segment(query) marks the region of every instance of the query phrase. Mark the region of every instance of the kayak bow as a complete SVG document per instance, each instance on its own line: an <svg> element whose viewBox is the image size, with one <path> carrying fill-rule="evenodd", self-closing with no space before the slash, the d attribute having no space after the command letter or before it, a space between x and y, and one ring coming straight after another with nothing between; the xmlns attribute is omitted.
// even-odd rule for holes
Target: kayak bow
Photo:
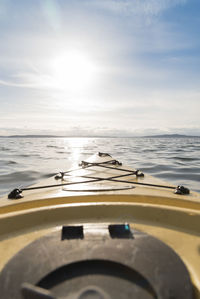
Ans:
<svg viewBox="0 0 200 299"><path fill-rule="evenodd" d="M96 153L81 163L78 167L59 174L33 186L14 190L0 200L0 256L0 293L3 298L33 298L107 298L196 298L200 298L200 269L199 265L200 251L200 195L182 186L177 187L145 174L138 170L127 167L106 153Z"/></svg>

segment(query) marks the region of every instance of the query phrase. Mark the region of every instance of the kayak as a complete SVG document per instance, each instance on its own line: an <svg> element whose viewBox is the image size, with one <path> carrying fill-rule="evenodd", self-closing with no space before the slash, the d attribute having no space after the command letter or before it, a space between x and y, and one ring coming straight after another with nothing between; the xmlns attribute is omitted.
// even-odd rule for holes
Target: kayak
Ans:
<svg viewBox="0 0 200 299"><path fill-rule="evenodd" d="M107 153L97 153L82 162L75 168L64 171L35 185L10 191L8 195L0 199L0 290L1 298L11 299L58 298L140 298L144 299L153 298L200 298L200 194L194 192L183 186L175 186L146 174L139 170L124 165Z"/></svg>

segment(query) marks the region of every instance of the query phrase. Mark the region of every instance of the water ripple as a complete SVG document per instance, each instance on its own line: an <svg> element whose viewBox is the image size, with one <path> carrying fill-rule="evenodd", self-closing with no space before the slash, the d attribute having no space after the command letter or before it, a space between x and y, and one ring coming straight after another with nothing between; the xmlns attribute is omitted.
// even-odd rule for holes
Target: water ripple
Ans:
<svg viewBox="0 0 200 299"><path fill-rule="evenodd" d="M14 138L11 140L4 138L0 139L1 144L0 149L0 195L4 194L14 187L30 185L43 179L51 176L59 171L65 171L74 165L74 161L78 162L85 159L96 152L107 152L124 164L139 169L156 177L164 179L174 184L183 183L192 189L200 192L200 139L196 138L184 138L179 140L171 138L167 139L137 138L61 138L43 139L39 138L29 139L22 138L19 145L19 140Z"/></svg>

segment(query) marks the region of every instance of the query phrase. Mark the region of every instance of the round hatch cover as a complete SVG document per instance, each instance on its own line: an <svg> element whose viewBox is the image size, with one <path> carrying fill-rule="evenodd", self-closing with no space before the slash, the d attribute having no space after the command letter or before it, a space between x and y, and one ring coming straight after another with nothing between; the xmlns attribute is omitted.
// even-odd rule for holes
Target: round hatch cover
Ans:
<svg viewBox="0 0 200 299"><path fill-rule="evenodd" d="M188 272L184 264L180 258L172 249L162 242L151 236L139 231L132 231L128 224L105 225L93 224L82 226L64 226L60 230L45 236L33 242L20 251L9 261L0 274L0 290L1 298L12 299L40 299L44 298L49 299L62 299L66 298L79 299L91 299L115 298L170 299L174 298L187 299L192 299L192 286Z"/></svg>

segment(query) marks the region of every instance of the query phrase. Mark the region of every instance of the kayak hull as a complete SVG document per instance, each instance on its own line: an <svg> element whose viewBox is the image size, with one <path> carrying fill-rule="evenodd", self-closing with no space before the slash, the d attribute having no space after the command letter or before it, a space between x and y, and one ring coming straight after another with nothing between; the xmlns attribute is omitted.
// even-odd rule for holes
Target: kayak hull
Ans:
<svg viewBox="0 0 200 299"><path fill-rule="evenodd" d="M143 177L138 177L131 175L121 178L125 182L120 182L107 180L107 178L120 175L119 172L124 174L124 171L116 170L120 168L131 170L123 166L113 165L104 172L98 165L90 166L90 178L88 179L88 169L81 168L69 175L57 181L53 177L33 187L59 185L55 187L39 189L27 190L23 191L23 198L16 200L8 200L7 196L1 200L0 209L0 253L1 257L0 264L0 270L2 271L10 260L21 250L36 240L60 230L63 226L83 225L118 224L128 223L133 231L139 231L154 237L169 246L181 259L187 268L192 282L194 294L194 298L200 298L200 268L198 263L200 254L200 197L198 193L192 192L188 195L182 195L174 194L173 185L166 183L147 175ZM94 155L89 161L89 163L100 163L100 157ZM98 177L101 177L101 181L90 182L81 183L97 176L96 172L98 172ZM138 183L165 186L167 188L133 184ZM65 185L72 182L77 184ZM87 174L83 175L86 170ZM91 177L91 170L93 173Z"/></svg>

